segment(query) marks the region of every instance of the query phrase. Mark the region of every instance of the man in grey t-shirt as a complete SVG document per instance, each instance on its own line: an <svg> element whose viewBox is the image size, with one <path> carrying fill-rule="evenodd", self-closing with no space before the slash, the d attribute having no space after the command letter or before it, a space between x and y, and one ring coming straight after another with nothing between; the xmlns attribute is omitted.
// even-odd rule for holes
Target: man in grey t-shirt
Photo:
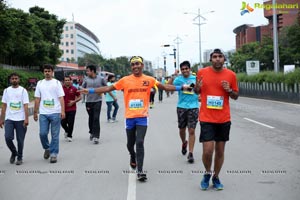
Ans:
<svg viewBox="0 0 300 200"><path fill-rule="evenodd" d="M88 94L86 97L86 109L88 113L89 117L88 121L90 137L90 140L94 142L94 144L98 144L99 143L100 133L100 116L102 101L102 95L96 94ZM87 76L86 76L82 85L83 88L96 88L106 86L106 80L99 75L97 75L96 70L97 67L94 65L87 65L86 70Z"/></svg>

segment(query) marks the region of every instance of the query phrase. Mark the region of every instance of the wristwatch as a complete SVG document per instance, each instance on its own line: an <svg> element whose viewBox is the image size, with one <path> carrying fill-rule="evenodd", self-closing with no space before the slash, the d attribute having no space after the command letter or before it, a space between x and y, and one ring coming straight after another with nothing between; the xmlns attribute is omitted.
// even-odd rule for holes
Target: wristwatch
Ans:
<svg viewBox="0 0 300 200"><path fill-rule="evenodd" d="M232 88L231 90L230 88L227 92L230 94L233 92Z"/></svg>

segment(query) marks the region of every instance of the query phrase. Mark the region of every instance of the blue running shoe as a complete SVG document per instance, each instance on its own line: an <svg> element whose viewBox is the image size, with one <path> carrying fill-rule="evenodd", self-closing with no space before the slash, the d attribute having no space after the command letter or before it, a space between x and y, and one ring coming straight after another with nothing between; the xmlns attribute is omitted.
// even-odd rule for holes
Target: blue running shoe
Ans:
<svg viewBox="0 0 300 200"><path fill-rule="evenodd" d="M221 183L218 177L213 177L212 180L213 185L214 189L219 190L223 190L224 188L223 184Z"/></svg>
<svg viewBox="0 0 300 200"><path fill-rule="evenodd" d="M209 186L209 182L210 180L211 174L204 174L203 178L200 184L200 188L203 190L207 190Z"/></svg>

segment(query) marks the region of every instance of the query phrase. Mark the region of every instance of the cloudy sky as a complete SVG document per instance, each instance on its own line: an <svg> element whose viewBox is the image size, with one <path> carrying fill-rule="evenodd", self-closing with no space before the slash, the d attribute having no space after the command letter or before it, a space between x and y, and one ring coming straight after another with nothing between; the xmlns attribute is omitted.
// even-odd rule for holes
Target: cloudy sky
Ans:
<svg viewBox="0 0 300 200"><path fill-rule="evenodd" d="M154 67L163 67L163 52L168 53L167 64L168 71L173 71L173 58L168 54L172 54L172 47L166 48L160 46L166 44L177 45L173 42L177 37L181 39L179 46L179 61L188 60L192 63L199 62L199 42L198 25L192 24L198 22L192 20L197 16L198 8L200 8L201 14L208 20L200 22L205 24L201 25L201 48L203 53L207 49L220 48L225 51L230 50L235 48L235 36L233 32L234 28L243 24L250 24L259 25L266 24L267 20L263 16L263 9L256 9L251 13L240 16L242 4L242 0L137 0L86 0L82 1L76 0L6 0L10 7L22 9L27 13L29 8L36 5L45 9L61 18L71 21L73 15L75 21L83 25L92 31L100 40L100 49L103 56L107 58L112 58L120 56L125 56L140 55L153 62ZM255 3L263 3L263 0L244 0L251 5ZM184 14L186 12L191 14Z"/></svg>

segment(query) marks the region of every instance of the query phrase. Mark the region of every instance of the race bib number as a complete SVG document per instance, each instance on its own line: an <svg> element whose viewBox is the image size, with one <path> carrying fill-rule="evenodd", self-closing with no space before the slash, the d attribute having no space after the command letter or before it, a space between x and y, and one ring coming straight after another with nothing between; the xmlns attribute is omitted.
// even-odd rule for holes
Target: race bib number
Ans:
<svg viewBox="0 0 300 200"><path fill-rule="evenodd" d="M222 96L207 96L207 108L212 109L223 109L224 97Z"/></svg>
<svg viewBox="0 0 300 200"><path fill-rule="evenodd" d="M10 102L9 106L10 108L10 110L14 111L18 111L21 110L21 101L17 102Z"/></svg>
<svg viewBox="0 0 300 200"><path fill-rule="evenodd" d="M50 100L44 100L43 102L43 106L46 108L54 108L55 105L54 100L54 99Z"/></svg>
<svg viewBox="0 0 300 200"><path fill-rule="evenodd" d="M143 100L141 99L133 99L129 101L129 110L138 110L143 109L144 105Z"/></svg>

